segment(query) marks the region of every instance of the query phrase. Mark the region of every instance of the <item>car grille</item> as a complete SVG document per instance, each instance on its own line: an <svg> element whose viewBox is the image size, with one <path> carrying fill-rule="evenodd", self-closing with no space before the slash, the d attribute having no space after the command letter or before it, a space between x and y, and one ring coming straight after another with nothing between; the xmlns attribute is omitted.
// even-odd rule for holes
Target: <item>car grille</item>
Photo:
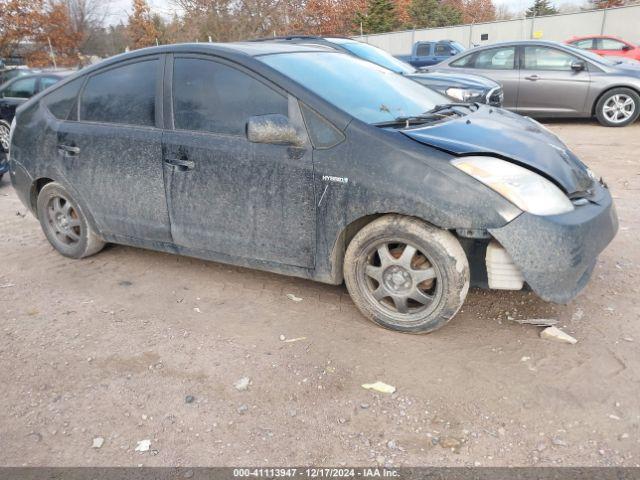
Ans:
<svg viewBox="0 0 640 480"><path fill-rule="evenodd" d="M499 107L503 105L502 104L504 99L504 93L502 87L496 87L488 92L486 99L486 103L490 105Z"/></svg>

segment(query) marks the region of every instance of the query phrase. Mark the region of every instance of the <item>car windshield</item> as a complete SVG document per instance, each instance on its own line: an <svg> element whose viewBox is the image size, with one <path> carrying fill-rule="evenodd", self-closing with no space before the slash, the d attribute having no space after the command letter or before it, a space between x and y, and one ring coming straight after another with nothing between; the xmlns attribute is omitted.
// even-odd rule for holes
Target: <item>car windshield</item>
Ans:
<svg viewBox="0 0 640 480"><path fill-rule="evenodd" d="M342 43L341 46L356 56L363 59L374 63L397 73L406 74L410 74L415 73L415 68L408 64L394 57L385 51L371 45L359 42Z"/></svg>
<svg viewBox="0 0 640 480"><path fill-rule="evenodd" d="M428 89L414 81L374 64L349 55L336 52L295 52L297 53L274 54L257 57L262 61L318 95L325 100L356 118L370 124L388 122L398 117L418 116L438 105L450 102L447 98L432 90Z"/></svg>
<svg viewBox="0 0 640 480"><path fill-rule="evenodd" d="M465 50L465 48L463 45L456 41L452 41L451 44L458 52L461 52Z"/></svg>

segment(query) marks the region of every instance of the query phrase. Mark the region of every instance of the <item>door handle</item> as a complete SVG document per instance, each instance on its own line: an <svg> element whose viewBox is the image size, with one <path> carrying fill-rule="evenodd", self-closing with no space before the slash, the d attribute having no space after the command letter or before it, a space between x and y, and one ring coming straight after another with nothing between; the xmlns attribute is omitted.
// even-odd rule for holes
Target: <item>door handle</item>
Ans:
<svg viewBox="0 0 640 480"><path fill-rule="evenodd" d="M173 157L165 159L165 162L170 165L174 167L179 171L184 171L193 170L195 167L195 162L182 158Z"/></svg>
<svg viewBox="0 0 640 480"><path fill-rule="evenodd" d="M537 81L539 78L539 76L535 74L525 77L526 80L533 81Z"/></svg>
<svg viewBox="0 0 640 480"><path fill-rule="evenodd" d="M63 144L59 144L58 146L58 150L63 156L67 157L71 157L78 156L80 153L80 148L76 146L65 145Z"/></svg>

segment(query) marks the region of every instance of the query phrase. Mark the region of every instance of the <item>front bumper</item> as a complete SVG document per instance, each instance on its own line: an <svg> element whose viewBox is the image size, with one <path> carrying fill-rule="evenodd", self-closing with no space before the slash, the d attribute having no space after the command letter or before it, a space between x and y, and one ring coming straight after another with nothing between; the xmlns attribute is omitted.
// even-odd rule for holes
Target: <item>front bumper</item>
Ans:
<svg viewBox="0 0 640 480"><path fill-rule="evenodd" d="M618 220L610 193L605 187L598 185L588 205L577 206L571 213L553 216L539 216L523 213L504 227L488 230L497 239L511 256L514 262L520 269L526 281L534 292L544 300L559 303L567 303L581 291L588 281L597 261L597 257L612 240L618 229Z"/></svg>

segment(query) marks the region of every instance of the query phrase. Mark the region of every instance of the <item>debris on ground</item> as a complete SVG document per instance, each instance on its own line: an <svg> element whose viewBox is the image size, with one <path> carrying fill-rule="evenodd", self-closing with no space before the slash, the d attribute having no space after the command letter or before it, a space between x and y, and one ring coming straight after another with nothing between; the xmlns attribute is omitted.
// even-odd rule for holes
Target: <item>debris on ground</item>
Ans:
<svg viewBox="0 0 640 480"><path fill-rule="evenodd" d="M140 452L145 452L149 451L151 443L151 439L145 439L137 442L137 446L135 447L135 451Z"/></svg>
<svg viewBox="0 0 640 480"><path fill-rule="evenodd" d="M8 283L6 284L0 285L0 289L9 288L13 287L16 285L12 283Z"/></svg>
<svg viewBox="0 0 640 480"><path fill-rule="evenodd" d="M362 388L369 390L373 390L382 393L392 394L396 391L395 387L380 381L376 381L375 383L370 383L362 384Z"/></svg>
<svg viewBox="0 0 640 480"><path fill-rule="evenodd" d="M450 449L455 450L459 449L462 443L461 441L456 438L452 437L445 437L440 440L440 446L446 449Z"/></svg>
<svg viewBox="0 0 640 480"><path fill-rule="evenodd" d="M297 296L291 293L290 293L286 295L288 299L289 299L295 302L300 302L304 299L302 298Z"/></svg>
<svg viewBox="0 0 640 480"><path fill-rule="evenodd" d="M559 322L555 319L537 318L529 319L523 318L525 319L514 319L513 321L517 322L517 323L526 325L543 326L547 327L555 325Z"/></svg>
<svg viewBox="0 0 640 480"><path fill-rule="evenodd" d="M237 412L242 415L243 414L247 412L249 408L246 404L243 404L238 407Z"/></svg>
<svg viewBox="0 0 640 480"><path fill-rule="evenodd" d="M194 402L195 401L195 397L191 395L187 395L185 398L185 403L189 404Z"/></svg>
<svg viewBox="0 0 640 480"><path fill-rule="evenodd" d="M250 379L247 377L242 377L234 383L234 386L236 390L240 391L244 391L248 389L250 383Z"/></svg>
<svg viewBox="0 0 640 480"><path fill-rule="evenodd" d="M291 343L303 340L306 340L306 337L299 337L295 338L282 340L286 343Z"/></svg>
<svg viewBox="0 0 640 480"><path fill-rule="evenodd" d="M282 333L279 337L280 341L284 341L286 340L286 336L283 334Z"/></svg>
<svg viewBox="0 0 640 480"><path fill-rule="evenodd" d="M566 333L560 329L556 327L551 326L541 331L540 336L541 338L556 341L562 343L573 344L577 344L577 339Z"/></svg>
<svg viewBox="0 0 640 480"><path fill-rule="evenodd" d="M95 437L93 440L92 444L92 448L97 449L101 448L103 446L104 442L104 438L102 437Z"/></svg>

